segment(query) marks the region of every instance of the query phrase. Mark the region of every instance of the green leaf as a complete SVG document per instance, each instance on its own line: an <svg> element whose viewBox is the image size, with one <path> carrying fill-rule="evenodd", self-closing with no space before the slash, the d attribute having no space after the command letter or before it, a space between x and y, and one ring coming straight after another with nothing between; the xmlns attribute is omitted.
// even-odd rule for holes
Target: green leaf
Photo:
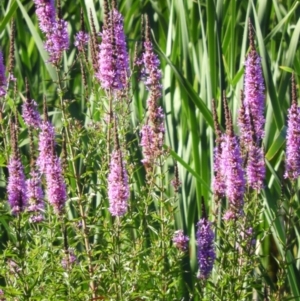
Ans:
<svg viewBox="0 0 300 301"><path fill-rule="evenodd" d="M177 153L172 150L169 150L170 153L173 158L189 171L197 180L200 184L201 183L211 194L212 192L209 186L201 177L195 170L191 168L191 166L182 159ZM165 147L166 149L168 148L166 147Z"/></svg>
<svg viewBox="0 0 300 301"><path fill-rule="evenodd" d="M4 17L0 23L0 34L4 30L6 25L9 23L18 7L17 2L14 0L13 0L10 6L7 10Z"/></svg>
<svg viewBox="0 0 300 301"><path fill-rule="evenodd" d="M268 151L265 156L268 161L272 160L272 159L281 149L285 142L286 136L287 128L285 125L281 130L278 135L274 140Z"/></svg>
<svg viewBox="0 0 300 301"><path fill-rule="evenodd" d="M279 68L287 72L292 73L295 71L291 68L286 66L279 66Z"/></svg>
<svg viewBox="0 0 300 301"><path fill-rule="evenodd" d="M202 99L198 96L196 92L191 85L184 77L174 64L170 61L170 59L166 57L160 48L158 46L158 52L162 55L169 65L173 71L176 77L176 78L180 84L182 89L186 92L197 107L199 109L207 123L213 128L213 121L212 114Z"/></svg>

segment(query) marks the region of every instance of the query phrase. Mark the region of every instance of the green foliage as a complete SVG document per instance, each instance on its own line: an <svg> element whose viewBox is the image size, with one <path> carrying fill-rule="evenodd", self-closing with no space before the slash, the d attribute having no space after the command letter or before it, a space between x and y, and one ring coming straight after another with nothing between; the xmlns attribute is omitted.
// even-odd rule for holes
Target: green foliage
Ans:
<svg viewBox="0 0 300 301"><path fill-rule="evenodd" d="M11 82L6 97L1 99L0 186L1 205L0 224L0 284L7 300L300 300L299 269L299 206L298 183L291 183L283 179L285 153L286 117L290 102L290 78L293 71L299 81L300 72L299 39L300 32L299 1L172 0L160 1L119 0L118 7L123 17L132 67L135 57L135 44L139 50L142 35L141 16L147 14L156 51L159 55L163 76L162 81L164 93L161 103L164 109L166 130L164 150L156 167L149 174L141 162L140 131L147 118L147 100L149 93L138 80L137 70L132 68L131 85L119 103L112 99L112 95L103 90L95 78L91 60L91 45L84 56L73 47L75 35L80 29L80 7L82 7L87 31L92 32L91 13L98 33L103 27L103 1L62 1L62 17L67 20L71 46L57 69L48 62L48 55L43 46L44 36L39 29L33 1L29 0L0 1L0 47L4 54L6 67L9 63L11 20L16 22L14 75L17 79L15 84ZM264 189L259 195L248 190L245 202L245 216L236 223L224 222L222 217L227 204L226 200L216 200L211 189L214 145L215 136L210 101L215 98L221 127L225 128L224 111L222 107L221 96L224 90L228 100L236 133L241 90L243 86L244 61L249 49L247 24L250 18L253 22L257 50L262 59L262 66L266 89L265 132L263 143L267 172ZM38 225L30 223L28 212L17 217L10 215L6 189L8 174L7 167L12 148L9 131L9 126L16 111L19 125L19 146L27 176L30 169L30 153L28 130L20 114L22 101L26 98L24 78L28 79L31 95L37 101L40 113L45 95L51 121L56 131L57 153L63 158L65 140L67 151L64 174L68 190L68 199L64 216L56 216L48 203L45 209L45 221ZM124 217L112 217L108 209L107 179L111 152L114 147L114 122L109 114L113 111L118 118L118 133L129 177L131 194L128 211ZM201 216L201 200L203 196L215 229L217 258L211 277L205 281L196 277L198 269L195 236L195 225ZM190 238L188 252L179 252L171 242L175 229L182 229ZM177 194L169 183L175 176L174 160L178 163L181 186ZM62 260L70 258L69 249L74 251L77 261L63 269ZM34 144L37 148L38 131L34 131ZM247 237L249 228L253 229L253 237Z"/></svg>

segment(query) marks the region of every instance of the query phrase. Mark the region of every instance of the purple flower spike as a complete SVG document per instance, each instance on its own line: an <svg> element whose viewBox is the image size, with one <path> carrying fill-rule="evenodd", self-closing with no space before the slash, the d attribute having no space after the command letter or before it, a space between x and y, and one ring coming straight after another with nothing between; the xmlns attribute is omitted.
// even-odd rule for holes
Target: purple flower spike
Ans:
<svg viewBox="0 0 300 301"><path fill-rule="evenodd" d="M39 113L37 109L37 104L34 100L28 99L27 99L22 106L22 116L24 120L26 125L35 128L39 128L41 122L41 118Z"/></svg>
<svg viewBox="0 0 300 301"><path fill-rule="evenodd" d="M285 172L284 177L292 180L296 180L300 174L300 108L297 104L296 85L294 76L293 74L292 81L292 104L288 112L287 136L286 139L286 161Z"/></svg>
<svg viewBox="0 0 300 301"><path fill-rule="evenodd" d="M188 247L189 237L184 235L183 230L179 230L175 231L175 232L172 240L176 248L177 248L182 251L186 251Z"/></svg>
<svg viewBox="0 0 300 301"><path fill-rule="evenodd" d="M76 35L74 44L78 49L79 51L83 51L84 49L84 45L88 44L89 40L89 36L88 33L87 33L83 31L79 31Z"/></svg>
<svg viewBox="0 0 300 301"><path fill-rule="evenodd" d="M197 250L197 256L200 274L197 278L203 279L207 279L211 273L216 256L214 246L214 234L211 228L211 224L206 218L202 218L197 224L197 231L196 236L198 249Z"/></svg>
<svg viewBox="0 0 300 301"><path fill-rule="evenodd" d="M300 173L300 108L294 102L291 107L288 111L288 125L287 129L286 148L286 165L285 178L290 178L291 180L295 180L299 177Z"/></svg>
<svg viewBox="0 0 300 301"><path fill-rule="evenodd" d="M259 142L264 136L264 125L265 121L264 114L264 103L265 97L264 93L265 89L264 82L261 65L261 59L255 49L253 34L252 26L253 25L249 24L249 29L250 43L251 49L246 59L245 64L244 89L244 96L245 114L251 117L253 122L254 128L254 133Z"/></svg>
<svg viewBox="0 0 300 301"><path fill-rule="evenodd" d="M111 42L112 40L112 34L110 28L104 28L101 34L102 41L99 47L98 59L99 61L98 72L96 73L96 77L100 82L103 89L121 89L121 84L118 78L118 71L114 64L113 55L113 46Z"/></svg>
<svg viewBox="0 0 300 301"><path fill-rule="evenodd" d="M152 43L150 40L150 29L147 20L146 31L146 40L144 43L144 51L140 60L142 67L141 71L144 82L148 90L150 91L150 95L147 101L147 105L148 117L147 124L143 126L141 133L142 140L140 144L143 148L144 159L142 161L147 171L149 171L153 168L156 161L161 156L163 152L162 148L163 144L165 131L164 122L164 116L163 109L158 104L162 94L162 87L160 82L161 78L161 72L159 68L160 63L158 57L154 54Z"/></svg>
<svg viewBox="0 0 300 301"><path fill-rule="evenodd" d="M243 91L241 91L241 107L239 110L238 120L238 124L240 129L240 138L241 146L247 150L249 145L256 142L257 141L253 141L253 134L251 128L252 128L250 115L249 114L249 110L245 108L244 98Z"/></svg>
<svg viewBox="0 0 300 301"><path fill-rule="evenodd" d="M34 0L34 1L36 8L36 13L39 23L40 28L42 32L47 33L51 31L52 29L53 23L55 22L55 18L56 14L55 11L54 0Z"/></svg>
<svg viewBox="0 0 300 301"><path fill-rule="evenodd" d="M31 217L30 218L30 222L35 223L41 222L44 219L43 214L44 208L43 193L41 185L41 181L39 177L39 175L36 171L32 171L31 174L31 178L26 181L27 186L27 190L28 208L27 207L28 212L32 213Z"/></svg>
<svg viewBox="0 0 300 301"><path fill-rule="evenodd" d="M161 153L164 135L163 136L164 130L164 126L162 121L160 127L159 126L156 133L154 128L148 124L147 124L143 126L140 134L141 136L141 142L140 144L143 148L143 155L144 159L142 161L146 169L151 168L157 158Z"/></svg>
<svg viewBox="0 0 300 301"><path fill-rule="evenodd" d="M144 160L143 158L142 162L146 167L148 166L151 166L153 159L153 155L154 137L154 133L152 129L149 125L144 125L140 133L141 137L141 142L140 144L143 148L143 154Z"/></svg>
<svg viewBox="0 0 300 301"><path fill-rule="evenodd" d="M98 56L99 66L98 71L96 74L97 79L99 80L103 89L121 90L126 87L127 83L127 79L129 72L129 60L128 53L126 47L126 41L124 31L123 20L122 16L115 8L108 23L104 28L101 34L102 41L99 47L99 52Z"/></svg>
<svg viewBox="0 0 300 301"><path fill-rule="evenodd" d="M221 168L220 163L221 165L222 150L220 146L218 145L214 150L214 163L213 167L214 171L213 184L212 183L213 189L213 191L215 195L221 198L222 197L225 195L226 187L224 177L221 171Z"/></svg>
<svg viewBox="0 0 300 301"><path fill-rule="evenodd" d="M121 150L116 150L111 154L110 171L108 178L108 196L110 204L109 210L113 216L121 216L125 214L127 210L128 204L127 204L130 194L130 190L128 182L128 177L127 172L125 168L125 164L123 160Z"/></svg>
<svg viewBox="0 0 300 301"><path fill-rule="evenodd" d="M48 121L43 121L40 127L41 131L39 135L39 143L38 147L39 151L39 155L37 161L37 165L39 168L41 174L45 174L47 170L47 166L51 165L51 161L53 154L52 145L55 145L55 133L54 128L50 122Z"/></svg>
<svg viewBox="0 0 300 301"><path fill-rule="evenodd" d="M2 97L6 95L6 86L7 82L5 74L5 68L3 59L3 55L1 51L0 52L0 97Z"/></svg>
<svg viewBox="0 0 300 301"><path fill-rule="evenodd" d="M251 145L249 149L248 155L247 170L246 168L247 179L248 185L252 188L258 191L262 189L263 187L263 182L265 178L265 172L266 174L265 167L263 149L254 145Z"/></svg>
<svg viewBox="0 0 300 301"><path fill-rule="evenodd" d="M64 51L68 50L69 46L69 39L67 29L67 22L61 19L59 19L51 26L53 26L52 31L48 32L46 36L45 48L49 54L49 62L53 63L54 65L58 64L62 56L63 52Z"/></svg>
<svg viewBox="0 0 300 301"><path fill-rule="evenodd" d="M160 82L162 75L161 76L161 71L159 68L160 62L157 55L154 53L152 43L150 40L144 42L144 46L145 50L143 54L142 60L143 62L143 67L141 71L142 77L148 90L153 91L155 91L156 95L156 99L160 98L161 96L161 92L162 86Z"/></svg>
<svg viewBox="0 0 300 301"><path fill-rule="evenodd" d="M34 0L36 7L36 12L41 30L45 33L46 37L46 41L44 46L49 55L49 61L55 65L57 65L62 57L62 53L69 48L69 39L67 31L67 22L61 19L60 18L56 19L56 15L54 3L54 0Z"/></svg>
<svg viewBox="0 0 300 301"><path fill-rule="evenodd" d="M242 214L243 210L243 198L245 190L245 183L244 172L242 166L242 160L239 145L235 136L226 134L223 138L221 145L222 151L222 155L220 164L220 168L221 172L224 176L226 188L226 195L229 201L231 207L231 211L235 213L235 218Z"/></svg>
<svg viewBox="0 0 300 301"><path fill-rule="evenodd" d="M47 167L46 172L47 194L49 203L52 205L56 214L61 214L63 211L67 198L67 193L66 186L62 173L61 163L59 158L54 154L53 153L50 164Z"/></svg>
<svg viewBox="0 0 300 301"><path fill-rule="evenodd" d="M115 8L113 11L114 30L115 40L116 53L118 60L118 67L120 70L120 80L123 88L126 87L127 83L127 79L129 75L129 56L127 51L126 38L124 31L123 17Z"/></svg>
<svg viewBox="0 0 300 301"><path fill-rule="evenodd" d="M9 175L7 188L8 196L8 201L11 208L12 214L17 215L22 212L23 212L27 204L26 184L23 166L20 159L15 155L10 159L8 166Z"/></svg>

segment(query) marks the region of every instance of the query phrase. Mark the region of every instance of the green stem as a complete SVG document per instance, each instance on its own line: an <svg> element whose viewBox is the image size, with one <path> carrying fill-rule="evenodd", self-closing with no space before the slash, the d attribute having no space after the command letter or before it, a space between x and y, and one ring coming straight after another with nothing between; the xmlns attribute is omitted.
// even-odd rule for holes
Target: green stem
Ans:
<svg viewBox="0 0 300 301"><path fill-rule="evenodd" d="M90 282L90 286L92 293L93 300L97 298L96 291L96 287L95 283L93 279L94 272L94 268L92 262L92 252L88 237L88 231L86 219L82 202L82 195L79 183L79 176L76 169L75 162L75 157L73 149L71 145L71 142L69 130L68 123L65 112L65 109L62 96L62 92L58 93L60 98L62 114L65 125L67 144L69 146L69 150L70 154L72 167L76 185L76 193L78 197L79 212L80 214L83 232L84 242L87 255L89 272ZM58 78L58 88L62 91L60 74L56 69Z"/></svg>

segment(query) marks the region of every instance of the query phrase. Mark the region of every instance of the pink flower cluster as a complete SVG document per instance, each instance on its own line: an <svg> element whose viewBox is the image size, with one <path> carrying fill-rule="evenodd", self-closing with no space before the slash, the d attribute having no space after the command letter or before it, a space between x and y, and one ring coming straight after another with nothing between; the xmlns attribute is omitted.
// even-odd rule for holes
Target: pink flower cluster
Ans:
<svg viewBox="0 0 300 301"><path fill-rule="evenodd" d="M125 168L125 163L123 159L121 149L113 151L111 155L110 170L108 177L108 196L110 205L109 210L113 216L121 216L125 214L128 206L127 202L129 198L130 194L130 190L128 180L128 176L127 172Z"/></svg>
<svg viewBox="0 0 300 301"><path fill-rule="evenodd" d="M49 61L55 65L59 64L63 52L69 48L69 39L67 29L67 22L58 17L56 19L56 13L54 4L54 0L34 0L36 8L36 14L39 21L40 29L46 35L45 48L49 55Z"/></svg>

